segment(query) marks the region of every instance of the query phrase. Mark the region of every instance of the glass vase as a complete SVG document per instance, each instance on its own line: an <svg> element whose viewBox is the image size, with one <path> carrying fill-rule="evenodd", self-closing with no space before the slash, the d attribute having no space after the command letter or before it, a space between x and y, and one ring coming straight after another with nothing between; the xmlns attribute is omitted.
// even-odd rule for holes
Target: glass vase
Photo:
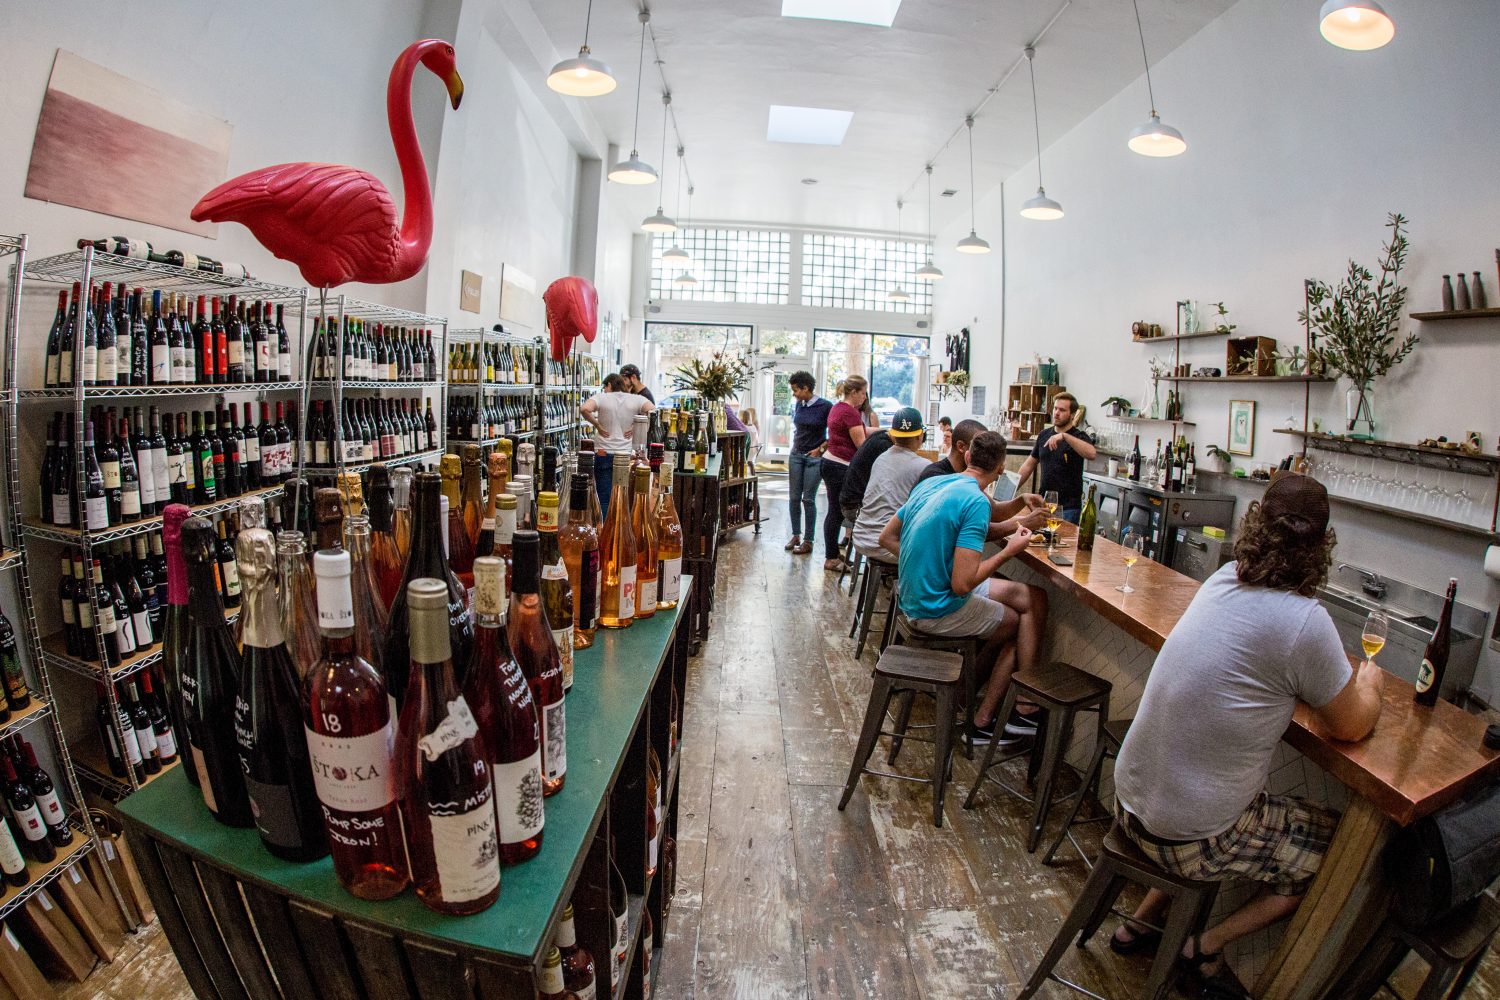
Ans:
<svg viewBox="0 0 1500 1000"><path fill-rule="evenodd" d="M1346 431L1352 438L1373 439L1375 435L1375 422L1373 412L1373 387L1371 383L1353 384L1346 391Z"/></svg>

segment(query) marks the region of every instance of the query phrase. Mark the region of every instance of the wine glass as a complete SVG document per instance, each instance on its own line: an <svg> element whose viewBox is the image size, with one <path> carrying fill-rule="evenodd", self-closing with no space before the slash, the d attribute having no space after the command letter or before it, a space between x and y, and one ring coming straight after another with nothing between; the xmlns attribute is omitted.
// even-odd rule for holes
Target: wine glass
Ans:
<svg viewBox="0 0 1500 1000"><path fill-rule="evenodd" d="M1050 554L1054 550L1055 540L1061 521L1056 515L1059 507L1059 493L1055 491L1045 491L1043 499L1045 508L1047 512L1046 525L1048 532L1048 550Z"/></svg>
<svg viewBox="0 0 1500 1000"><path fill-rule="evenodd" d="M1127 594L1134 592L1134 588L1129 586L1130 569L1137 562L1143 551L1145 539L1143 534L1128 528L1121 537L1122 555L1126 568L1124 583L1114 589L1118 591Z"/></svg>
<svg viewBox="0 0 1500 1000"><path fill-rule="evenodd" d="M1369 613L1362 629L1361 642L1366 658L1366 662L1373 666L1375 662L1375 657L1385 644L1388 632L1389 622L1387 615L1377 610Z"/></svg>

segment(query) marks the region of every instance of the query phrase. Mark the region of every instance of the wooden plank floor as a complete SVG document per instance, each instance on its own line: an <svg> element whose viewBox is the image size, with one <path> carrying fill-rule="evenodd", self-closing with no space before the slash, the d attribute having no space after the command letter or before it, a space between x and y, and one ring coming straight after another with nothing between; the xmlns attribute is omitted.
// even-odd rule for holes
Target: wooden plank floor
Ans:
<svg viewBox="0 0 1500 1000"><path fill-rule="evenodd" d="M960 808L976 766L959 756L941 830L933 827L927 786L866 776L843 814L835 809L868 697L874 649L857 662L847 635L852 603L818 556L794 557L782 550L788 535L783 481L763 484L767 520L759 537L741 529L724 544L712 636L690 667L683 741L677 887L655 994L663 1000L775 1000L809 998L920 1000L1013 997L1028 976L1083 884L1084 868L1066 848L1058 865L1048 868L1023 850L1028 808L989 786L972 812ZM131 941L126 956L58 994L66 1000L177 1000L191 995L162 935L153 927ZM1086 949L1070 949L1060 971L1096 992L1123 1000L1139 996L1147 962L1117 958L1103 944L1112 921ZM1500 996L1500 963L1492 955L1468 993L1470 997ZM926 746L908 743L897 764L908 773L927 774L932 756ZM1103 828L1083 827L1079 839L1092 851ZM1413 961L1403 977L1408 998L1422 967ZM1073 995L1049 985L1043 997Z"/></svg>

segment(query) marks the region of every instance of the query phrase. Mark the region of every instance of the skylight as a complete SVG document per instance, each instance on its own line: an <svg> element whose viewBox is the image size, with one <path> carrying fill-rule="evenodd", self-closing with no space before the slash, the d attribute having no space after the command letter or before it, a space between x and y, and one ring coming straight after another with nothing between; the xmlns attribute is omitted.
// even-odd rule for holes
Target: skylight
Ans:
<svg viewBox="0 0 1500 1000"><path fill-rule="evenodd" d="M888 27L892 25L902 0L782 0L782 17L828 20Z"/></svg>
<svg viewBox="0 0 1500 1000"><path fill-rule="evenodd" d="M767 137L768 141L836 146L841 144L852 120L853 112L838 110L772 105L769 110Z"/></svg>

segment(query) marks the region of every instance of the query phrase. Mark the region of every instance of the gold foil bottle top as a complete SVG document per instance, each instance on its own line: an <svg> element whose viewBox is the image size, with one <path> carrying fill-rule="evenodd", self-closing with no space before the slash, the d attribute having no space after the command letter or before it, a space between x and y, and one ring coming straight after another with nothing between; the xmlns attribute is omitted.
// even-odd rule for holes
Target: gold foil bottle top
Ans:
<svg viewBox="0 0 1500 1000"><path fill-rule="evenodd" d="M473 565L475 580L475 613L479 615L504 616L506 609L504 597L504 564L502 559L492 556L483 556L475 559Z"/></svg>
<svg viewBox="0 0 1500 1000"><path fill-rule="evenodd" d="M633 487L635 492L644 493L649 489L651 473L649 467L635 467L633 474Z"/></svg>
<svg viewBox="0 0 1500 1000"><path fill-rule="evenodd" d="M443 663L451 658L451 645L449 633L448 589L447 582L428 577L411 580L407 587L407 601L410 624L409 648L412 661L416 663L429 664Z"/></svg>
<svg viewBox="0 0 1500 1000"><path fill-rule="evenodd" d="M241 532L252 529L265 527L265 505L262 497L246 497L241 500L239 506L239 519Z"/></svg>
<svg viewBox="0 0 1500 1000"><path fill-rule="evenodd" d="M537 519L537 527L539 531L547 531L556 532L558 528L559 516L559 498L555 492L543 491L538 498Z"/></svg>
<svg viewBox="0 0 1500 1000"><path fill-rule="evenodd" d="M242 586L247 592L267 585L275 579L277 560L277 549L275 541L270 532L262 527L242 528L235 540L235 549L237 569Z"/></svg>
<svg viewBox="0 0 1500 1000"><path fill-rule="evenodd" d="M503 483L508 475L508 464L507 455L497 448L488 455L488 476L491 483L496 484Z"/></svg>
<svg viewBox="0 0 1500 1000"><path fill-rule="evenodd" d="M461 474L461 460L459 456L451 454L443 455L440 461L440 471L444 480L451 478L457 479Z"/></svg>
<svg viewBox="0 0 1500 1000"><path fill-rule="evenodd" d="M467 466L479 463L481 458L481 450L479 445L475 444L466 444L462 446L462 465Z"/></svg>
<svg viewBox="0 0 1500 1000"><path fill-rule="evenodd" d="M501 510L516 510L518 502L517 498L514 494L508 493L500 493L497 497L497 508Z"/></svg>
<svg viewBox="0 0 1500 1000"><path fill-rule="evenodd" d="M314 496L314 516L317 532L319 550L342 548L344 511L342 491L332 487L323 487L316 490Z"/></svg>
<svg viewBox="0 0 1500 1000"><path fill-rule="evenodd" d="M613 475L622 480L628 475L628 471L631 460L631 456L627 454L617 454L612 456L613 466Z"/></svg>
<svg viewBox="0 0 1500 1000"><path fill-rule="evenodd" d="M345 499L345 513L350 514L362 514L365 506L362 482L358 473L346 472L339 476L338 489Z"/></svg>

